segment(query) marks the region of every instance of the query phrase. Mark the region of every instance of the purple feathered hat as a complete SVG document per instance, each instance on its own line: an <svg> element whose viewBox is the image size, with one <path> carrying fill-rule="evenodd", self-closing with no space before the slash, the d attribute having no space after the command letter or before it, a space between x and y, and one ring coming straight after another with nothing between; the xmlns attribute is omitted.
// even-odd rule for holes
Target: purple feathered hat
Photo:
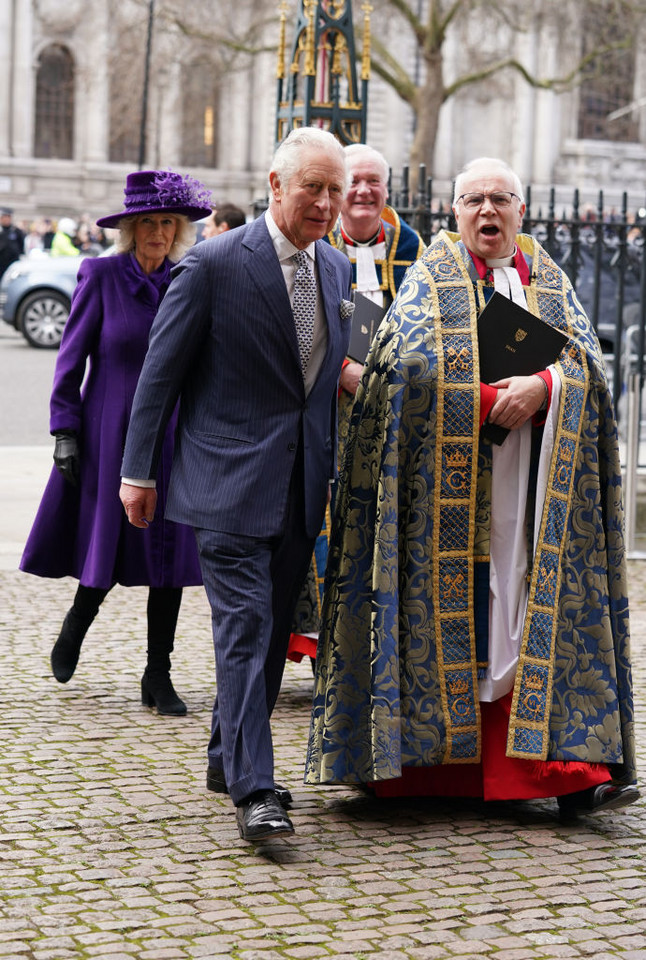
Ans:
<svg viewBox="0 0 646 960"><path fill-rule="evenodd" d="M149 213L167 212L186 215L190 221L198 220L211 214L212 206L210 202L211 192L197 180L188 175L183 176L168 170L158 171L153 170L135 172L128 175L124 195L124 211L96 220L99 227L117 227L121 219L127 216Z"/></svg>

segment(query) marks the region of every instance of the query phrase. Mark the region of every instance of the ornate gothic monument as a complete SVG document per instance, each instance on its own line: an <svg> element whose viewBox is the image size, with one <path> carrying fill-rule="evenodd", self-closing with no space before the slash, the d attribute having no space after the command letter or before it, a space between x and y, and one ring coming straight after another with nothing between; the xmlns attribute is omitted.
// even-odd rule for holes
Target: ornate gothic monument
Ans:
<svg viewBox="0 0 646 960"><path fill-rule="evenodd" d="M370 2L363 3L362 8L364 14L361 65L361 82L359 87L351 4L350 0L300 0L290 57L286 58L287 3L283 0L280 10L281 15L277 73L276 143L280 143L292 128L305 125L319 124L334 134L343 144L366 141L368 86L370 74Z"/></svg>

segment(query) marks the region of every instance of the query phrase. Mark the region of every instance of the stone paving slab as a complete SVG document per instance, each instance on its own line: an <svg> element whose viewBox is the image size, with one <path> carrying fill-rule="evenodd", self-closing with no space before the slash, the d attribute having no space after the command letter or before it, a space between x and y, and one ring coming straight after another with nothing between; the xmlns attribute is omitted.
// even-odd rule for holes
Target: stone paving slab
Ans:
<svg viewBox="0 0 646 960"><path fill-rule="evenodd" d="M76 587L74 580L47 581L5 569L0 572L0 641L2 645L0 824L0 960L221 960L314 960L328 958L399 960L556 960L570 958L646 960L646 801L605 816L582 818L575 826L558 823L554 801L485 804L473 801L417 800L378 801L353 788L314 788L301 783L312 685L309 662L288 665L274 724L278 778L293 788L295 837L255 847L240 841L230 801L205 790L206 747L214 685L209 609L201 587L185 591L172 676L190 711L186 718L162 718L140 705L139 684L145 657L145 589L114 588L88 636L77 672L69 685L58 685L49 671L49 652ZM643 768L646 743L644 699L646 600L646 564L630 564L639 750Z"/></svg>

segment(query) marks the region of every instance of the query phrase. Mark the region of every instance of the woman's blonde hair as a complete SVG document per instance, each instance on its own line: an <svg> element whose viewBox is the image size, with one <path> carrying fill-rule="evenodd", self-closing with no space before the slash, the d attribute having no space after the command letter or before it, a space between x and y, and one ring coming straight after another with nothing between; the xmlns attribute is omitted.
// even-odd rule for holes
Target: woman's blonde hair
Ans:
<svg viewBox="0 0 646 960"><path fill-rule="evenodd" d="M168 212L167 216L172 217L178 222L174 241L168 255L169 259L174 262L178 262L195 243L196 235L196 225L188 219L187 215ZM114 245L117 253L135 252L135 241L134 234L136 221L141 216L146 216L146 214L135 214L122 217L116 226L120 233ZM162 213L165 211L156 211Z"/></svg>

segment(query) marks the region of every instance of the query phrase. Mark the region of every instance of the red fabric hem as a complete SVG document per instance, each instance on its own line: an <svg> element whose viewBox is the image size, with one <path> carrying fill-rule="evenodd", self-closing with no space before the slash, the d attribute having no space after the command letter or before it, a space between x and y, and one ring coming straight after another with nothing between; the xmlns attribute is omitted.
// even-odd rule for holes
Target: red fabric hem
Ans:
<svg viewBox="0 0 646 960"><path fill-rule="evenodd" d="M315 660L316 655L317 640L303 635L292 633L290 636L287 654L287 658L295 662L300 663L303 657L307 656Z"/></svg>
<svg viewBox="0 0 646 960"><path fill-rule="evenodd" d="M432 796L477 797L487 800L517 800L553 797L586 789L612 779L605 764L530 760L507 757L505 753L512 693L497 701L480 704L482 720L482 762L473 764L442 764L431 767L404 767L400 778L369 783L377 797Z"/></svg>

